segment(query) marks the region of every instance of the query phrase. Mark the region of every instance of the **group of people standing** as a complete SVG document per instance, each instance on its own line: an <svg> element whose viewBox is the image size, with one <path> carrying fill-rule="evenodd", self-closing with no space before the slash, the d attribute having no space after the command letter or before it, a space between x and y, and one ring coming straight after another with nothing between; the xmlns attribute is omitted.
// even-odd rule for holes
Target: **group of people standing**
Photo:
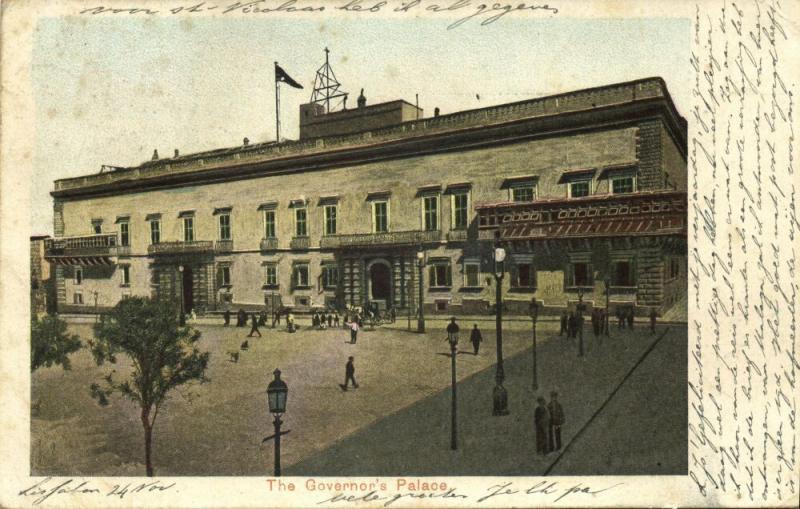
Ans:
<svg viewBox="0 0 800 509"><path fill-rule="evenodd" d="M578 314L574 311L569 312L565 311L561 314L560 327L559 337L566 333L568 338L573 338L577 337L579 331L583 325L583 317Z"/></svg>
<svg viewBox="0 0 800 509"><path fill-rule="evenodd" d="M322 330L328 328L341 326L338 311L330 312L327 313L323 312L314 311L312 315L312 327Z"/></svg>
<svg viewBox="0 0 800 509"><path fill-rule="evenodd" d="M562 449L561 427L565 424L565 416L563 408L558 400L558 394L555 390L550 393L551 399L549 403L542 397L537 397L537 406L534 413L536 444L536 450L537 454L544 455Z"/></svg>

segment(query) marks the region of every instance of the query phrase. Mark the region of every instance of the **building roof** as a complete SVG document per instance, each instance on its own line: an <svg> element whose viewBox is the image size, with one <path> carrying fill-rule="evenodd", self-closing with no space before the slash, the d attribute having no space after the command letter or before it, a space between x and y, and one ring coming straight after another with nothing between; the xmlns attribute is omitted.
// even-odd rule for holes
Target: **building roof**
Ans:
<svg viewBox="0 0 800 509"><path fill-rule="evenodd" d="M55 181L54 197L68 199L185 185L189 182L197 184L319 169L325 167L360 164L377 159L406 157L445 150L469 149L492 141L508 143L557 128L585 129L593 124L628 121L647 115L661 115L670 135L685 157L687 122L678 113L662 79L656 77L586 89L528 100L425 118L378 129L351 134L291 141L249 144L148 161L136 166L95 174Z"/></svg>

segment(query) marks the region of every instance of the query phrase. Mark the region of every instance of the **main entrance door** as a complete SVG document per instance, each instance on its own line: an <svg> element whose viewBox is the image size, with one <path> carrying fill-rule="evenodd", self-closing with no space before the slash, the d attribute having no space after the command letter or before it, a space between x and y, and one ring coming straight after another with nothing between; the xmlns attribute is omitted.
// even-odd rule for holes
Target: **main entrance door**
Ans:
<svg viewBox="0 0 800 509"><path fill-rule="evenodd" d="M381 307L386 308L391 301L391 273L389 265L385 263L378 262L372 264L370 268L370 286L371 290L370 295L372 301L383 305Z"/></svg>
<svg viewBox="0 0 800 509"><path fill-rule="evenodd" d="M184 309L187 313L194 308L193 291L193 281L192 268L189 266L184 266L184 269L182 273L182 285Z"/></svg>

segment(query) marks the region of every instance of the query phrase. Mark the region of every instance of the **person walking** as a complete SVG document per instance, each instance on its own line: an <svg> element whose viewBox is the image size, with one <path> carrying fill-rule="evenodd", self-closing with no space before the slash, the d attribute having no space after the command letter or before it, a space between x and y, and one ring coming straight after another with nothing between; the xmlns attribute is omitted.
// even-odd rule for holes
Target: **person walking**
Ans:
<svg viewBox="0 0 800 509"><path fill-rule="evenodd" d="M480 331L478 328L477 324L474 324L473 330L471 332L470 340L473 346L474 351L474 355L478 355L479 351L480 344L482 341L482 336Z"/></svg>
<svg viewBox="0 0 800 509"><path fill-rule="evenodd" d="M552 399L548 405L548 409L550 416L549 439L549 451L560 450L562 446L561 433L561 428L565 421L564 411L558 400L558 395L556 391L552 391L550 395Z"/></svg>
<svg viewBox="0 0 800 509"><path fill-rule="evenodd" d="M355 344L357 340L357 336L359 328L359 324L357 320L352 320L349 325L350 329L351 344Z"/></svg>
<svg viewBox="0 0 800 509"><path fill-rule="evenodd" d="M537 398L538 405L535 410L534 418L535 422L536 452L541 455L545 455L549 453L548 441L548 437L550 425L550 417L546 402L542 396Z"/></svg>
<svg viewBox="0 0 800 509"><path fill-rule="evenodd" d="M327 316L327 320L328 328L331 328L333 325L333 317L332 313L328 313Z"/></svg>
<svg viewBox="0 0 800 509"><path fill-rule="evenodd" d="M227 327L228 325L229 327L230 323L231 314L229 309L226 309L223 314L224 323L223 325Z"/></svg>
<svg viewBox="0 0 800 509"><path fill-rule="evenodd" d="M598 336L599 332L599 320L598 311L597 307L592 309L591 318L592 328L595 338Z"/></svg>
<svg viewBox="0 0 800 509"><path fill-rule="evenodd" d="M618 321L618 327L619 329L623 329L625 324L625 314L622 308L618 308L616 312L616 314Z"/></svg>
<svg viewBox="0 0 800 509"><path fill-rule="evenodd" d="M273 329L276 324L279 325L280 325L280 319L281 313L280 315L280 310L276 310L274 315L273 322Z"/></svg>
<svg viewBox="0 0 800 509"><path fill-rule="evenodd" d="M254 333L258 335L258 337L262 337L258 328L258 321L257 317L255 313L252 313L251 318L251 330L247 337L252 337Z"/></svg>
<svg viewBox="0 0 800 509"><path fill-rule="evenodd" d="M567 311L565 311L561 314L561 318L560 322L561 326L559 334L559 337L568 332L568 315Z"/></svg>
<svg viewBox="0 0 800 509"><path fill-rule="evenodd" d="M627 320L628 326L632 331L634 327L634 311L633 307L630 307L628 311Z"/></svg>
<svg viewBox="0 0 800 509"><path fill-rule="evenodd" d="M657 314L655 307L652 307L650 313L649 317L650 319L650 332L651 334L655 334L656 330L656 326Z"/></svg>
<svg viewBox="0 0 800 509"><path fill-rule="evenodd" d="M391 323L395 323L396 319L396 310L394 306L393 305L390 309Z"/></svg>
<svg viewBox="0 0 800 509"><path fill-rule="evenodd" d="M347 391L349 383L352 382L353 389L359 387L354 377L355 370L354 363L354 357L349 355L345 368L345 383L340 385L343 391Z"/></svg>
<svg viewBox="0 0 800 509"><path fill-rule="evenodd" d="M334 313L334 326L338 328L340 325L340 321L338 311Z"/></svg>
<svg viewBox="0 0 800 509"><path fill-rule="evenodd" d="M294 321L294 317L292 313L287 313L286 324L287 322L287 331L290 333L294 333L295 331Z"/></svg>

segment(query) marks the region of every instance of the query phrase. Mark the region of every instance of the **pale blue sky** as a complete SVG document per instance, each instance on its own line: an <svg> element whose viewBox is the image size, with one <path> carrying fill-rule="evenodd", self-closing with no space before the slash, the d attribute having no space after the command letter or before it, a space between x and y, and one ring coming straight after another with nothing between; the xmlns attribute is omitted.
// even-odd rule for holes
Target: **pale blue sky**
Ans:
<svg viewBox="0 0 800 509"><path fill-rule="evenodd" d="M52 203L49 193L54 179L96 173L102 164L129 166L148 160L156 147L162 157L169 157L177 147L182 154L239 144L246 135L253 143L275 138L273 64L275 60L306 89L282 88L282 137L297 138L298 105L309 100L314 73L324 60L323 47L331 48L331 65L353 104L362 86L369 103L401 98L413 103L416 92L427 116L437 106L445 113L651 76L663 76L681 114L687 116L690 91L689 54L690 20L677 18L596 20L560 18L526 19L507 17L489 26L468 25L448 31L446 19L372 19L368 22L342 19L288 20L275 18L81 17L40 19L35 33L32 70L36 108L36 148L32 192L32 232L52 234Z"/></svg>

